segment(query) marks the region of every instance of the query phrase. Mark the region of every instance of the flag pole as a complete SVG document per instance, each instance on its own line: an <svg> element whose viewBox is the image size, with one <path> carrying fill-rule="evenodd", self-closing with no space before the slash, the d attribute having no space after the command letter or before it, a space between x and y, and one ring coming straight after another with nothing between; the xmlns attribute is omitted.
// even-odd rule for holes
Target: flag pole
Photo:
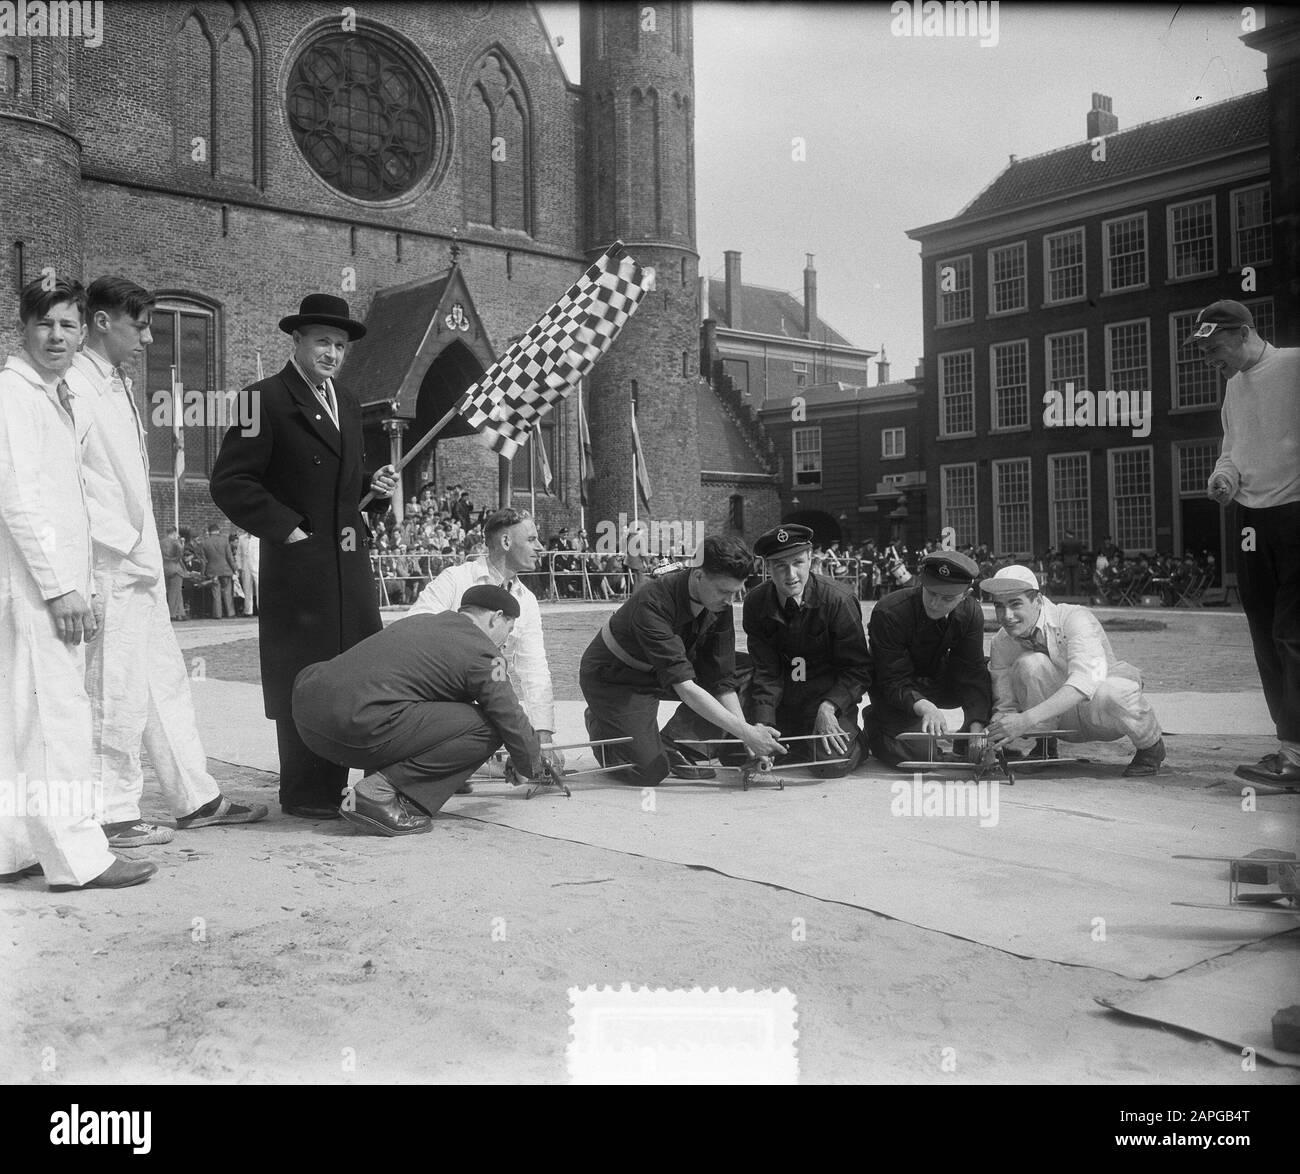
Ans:
<svg viewBox="0 0 1300 1174"><path fill-rule="evenodd" d="M580 379L576 388L576 397L578 416L578 441L579 459L578 463L579 479L580 531L585 531L585 487L584 480L587 474L582 424L583 418L582 389L582 382Z"/></svg>
<svg viewBox="0 0 1300 1174"><path fill-rule="evenodd" d="M457 414L457 409L453 407L414 445L407 451L394 468L399 475L414 457L420 453ZM363 511L376 495L372 490L366 494L360 502L359 509Z"/></svg>
<svg viewBox="0 0 1300 1174"><path fill-rule="evenodd" d="M179 432L179 424L182 419L182 401L177 381L177 366L171 365L170 370L172 388L173 438L174 444L178 435L183 437L183 433ZM179 533L180 525L179 494L179 479L176 468L176 453L174 449L173 456L173 500L175 524ZM183 454L183 439L181 450Z"/></svg>
<svg viewBox="0 0 1300 1174"><path fill-rule="evenodd" d="M635 439L635 421L636 409L635 398L630 402L632 431L633 449L631 466L632 470L632 479L633 517L634 527L639 530L639 519L638 515L639 507L638 476L637 464L639 459Z"/></svg>
<svg viewBox="0 0 1300 1174"><path fill-rule="evenodd" d="M537 517L536 494L537 466L536 453L536 446L539 441L540 433L540 426L536 426L533 431L532 442L529 447L530 455L531 515L535 522Z"/></svg>

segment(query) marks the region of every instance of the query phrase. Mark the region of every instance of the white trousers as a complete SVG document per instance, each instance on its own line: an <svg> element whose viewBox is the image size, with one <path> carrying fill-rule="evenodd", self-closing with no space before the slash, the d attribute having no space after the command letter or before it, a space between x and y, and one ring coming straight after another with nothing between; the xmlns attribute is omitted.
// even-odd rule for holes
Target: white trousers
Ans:
<svg viewBox="0 0 1300 1174"><path fill-rule="evenodd" d="M1154 745L1162 736L1161 727L1139 681L1119 676L1111 676L1100 682L1091 698L1051 720L1053 727L1072 732L1063 739L1070 742L1110 741L1126 736L1132 739L1136 748L1144 749ZM1012 688L1020 712L1030 709L1054 694L1066 683L1068 673L1054 664L1046 654L1028 653L1017 660L1012 667Z"/></svg>
<svg viewBox="0 0 1300 1174"><path fill-rule="evenodd" d="M101 793L94 773L91 743L91 706L84 687L84 650L58 640L48 612L42 605L29 607L25 599L0 602L0 873L12 873L40 862L48 884L82 885L104 872L116 860L97 821Z"/></svg>
<svg viewBox="0 0 1300 1174"><path fill-rule="evenodd" d="M155 769L163 795L173 817L185 816L218 796L220 788L208 770L206 755L199 736L185 660L173 631L165 591L137 580L116 581L105 590L103 630L88 652L85 678L93 715L94 763L104 788L104 822L111 823L139 820L144 778L140 751L143 745Z"/></svg>

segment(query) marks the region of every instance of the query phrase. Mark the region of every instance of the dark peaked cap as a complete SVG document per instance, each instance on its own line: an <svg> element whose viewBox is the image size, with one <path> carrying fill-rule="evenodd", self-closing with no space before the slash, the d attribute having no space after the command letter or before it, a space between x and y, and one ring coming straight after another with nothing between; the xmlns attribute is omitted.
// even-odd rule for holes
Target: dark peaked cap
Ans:
<svg viewBox="0 0 1300 1174"><path fill-rule="evenodd" d="M460 607L476 607L495 612L500 611L509 618L516 619L520 616L520 607L516 598L502 587L486 584L480 584L466 589L461 598Z"/></svg>

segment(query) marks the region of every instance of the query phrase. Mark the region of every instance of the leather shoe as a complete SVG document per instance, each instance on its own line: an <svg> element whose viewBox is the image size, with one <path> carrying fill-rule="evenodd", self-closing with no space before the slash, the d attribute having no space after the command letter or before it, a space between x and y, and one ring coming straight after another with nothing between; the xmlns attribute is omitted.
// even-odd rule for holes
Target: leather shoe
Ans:
<svg viewBox="0 0 1300 1174"><path fill-rule="evenodd" d="M299 818L317 820L331 820L340 818L340 813L337 808L299 805L282 805L282 812L287 815Z"/></svg>
<svg viewBox="0 0 1300 1174"><path fill-rule="evenodd" d="M387 803L381 803L354 791L352 795L352 809L340 808L339 813L345 820L364 831L385 836L397 836L430 832L432 825L431 817L412 809L400 794Z"/></svg>
<svg viewBox="0 0 1300 1174"><path fill-rule="evenodd" d="M0 884L16 883L27 877L43 875L43 868L38 862L17 871L0 875Z"/></svg>
<svg viewBox="0 0 1300 1174"><path fill-rule="evenodd" d="M1300 785L1300 765L1285 759L1281 753L1276 752L1265 756L1256 764L1238 766L1234 772L1236 776L1251 781L1256 781L1276 785L1293 786Z"/></svg>
<svg viewBox="0 0 1300 1174"><path fill-rule="evenodd" d="M665 752L669 765L670 775L675 778L694 780L716 778L716 770L711 767L694 765L678 750L666 747Z"/></svg>
<svg viewBox="0 0 1300 1174"><path fill-rule="evenodd" d="M97 888L122 888L142 883L149 879L157 870L157 866L147 861L131 861L121 858L115 858L113 864L96 877L81 885L53 884L49 885L50 891L70 891Z"/></svg>
<svg viewBox="0 0 1300 1174"><path fill-rule="evenodd" d="M1166 755L1163 739L1160 739L1150 747L1137 750L1133 758L1123 772L1124 777L1142 777L1156 775Z"/></svg>

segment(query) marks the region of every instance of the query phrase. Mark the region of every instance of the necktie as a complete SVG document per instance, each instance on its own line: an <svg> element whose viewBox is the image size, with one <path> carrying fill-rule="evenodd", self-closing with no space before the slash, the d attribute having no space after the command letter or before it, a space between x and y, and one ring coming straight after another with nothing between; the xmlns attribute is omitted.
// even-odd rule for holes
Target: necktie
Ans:
<svg viewBox="0 0 1300 1174"><path fill-rule="evenodd" d="M786 600L783 610L787 623L793 623L799 614L800 608L799 603L792 596Z"/></svg>
<svg viewBox="0 0 1300 1174"><path fill-rule="evenodd" d="M73 411L69 387L65 381L60 380L57 386L57 392L60 403L63 408L75 425L75 416Z"/></svg>
<svg viewBox="0 0 1300 1174"><path fill-rule="evenodd" d="M333 423L338 427L338 421L337 410L330 389L328 380L315 388L315 392Z"/></svg>

